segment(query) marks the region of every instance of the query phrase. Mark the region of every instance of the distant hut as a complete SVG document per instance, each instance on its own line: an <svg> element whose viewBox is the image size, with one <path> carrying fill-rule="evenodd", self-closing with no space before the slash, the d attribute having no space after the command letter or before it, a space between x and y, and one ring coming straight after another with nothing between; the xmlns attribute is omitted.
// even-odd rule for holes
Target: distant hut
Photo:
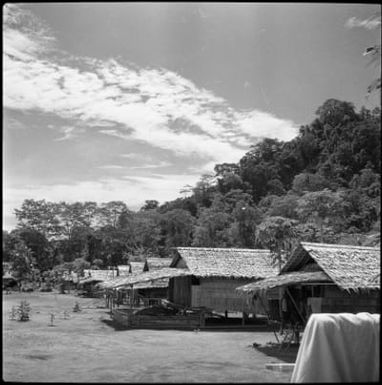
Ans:
<svg viewBox="0 0 382 385"><path fill-rule="evenodd" d="M5 272L2 278L3 288L3 290L8 290L12 288L17 288L18 286L18 279L17 279L8 271L6 272Z"/></svg>
<svg viewBox="0 0 382 385"><path fill-rule="evenodd" d="M218 312L224 312L226 316L231 312L243 312L243 317L249 313L255 314L263 311L258 303L245 301L236 291L237 287L253 281L275 276L278 270L272 264L270 250L219 248L184 248L178 247L170 267L186 270L190 275L170 278L169 285L169 300L179 305L191 307L203 307Z"/></svg>
<svg viewBox="0 0 382 385"><path fill-rule="evenodd" d="M68 270L66 270L62 272L62 290L64 291L68 291L70 294L70 290L72 290L76 289L79 281L79 278L78 273Z"/></svg>
<svg viewBox="0 0 382 385"><path fill-rule="evenodd" d="M136 295L141 298L144 304L149 306L155 304L168 297L169 278L164 278L162 279L158 279L153 281L149 281L136 284L133 289L137 290ZM169 267L173 259L169 258L150 257L146 259L143 268L143 272L152 272L161 270Z"/></svg>
<svg viewBox="0 0 382 385"><path fill-rule="evenodd" d="M274 291L283 288L300 322L305 323L311 312L335 313L344 312L354 313L363 312L380 313L380 248L359 246L312 243L301 242L277 276L255 282L239 287L236 291L249 295L257 295L261 293L266 293L268 300L272 300ZM273 314L273 318L278 319L277 314Z"/></svg>
<svg viewBox="0 0 382 385"><path fill-rule="evenodd" d="M139 304L150 305L160 302L160 300L167 297L168 283L168 278L159 279L152 281L148 281L136 283L132 286L127 284L121 286L121 283L125 283L127 282L125 278L140 276L143 272L156 271L169 266L171 262L171 258L148 258L143 262L135 261L131 261L128 265L118 266L119 276L103 281L99 286L105 290L107 307L113 308L114 302L117 306L125 304L130 304L131 301L134 301L134 306L139 306Z"/></svg>
<svg viewBox="0 0 382 385"><path fill-rule="evenodd" d="M82 294L88 296L93 297L97 297L101 295L101 291L99 290L98 285L102 282L106 281L114 277L117 277L117 270L106 270L84 269L84 277L80 280L78 285L81 290L82 288Z"/></svg>

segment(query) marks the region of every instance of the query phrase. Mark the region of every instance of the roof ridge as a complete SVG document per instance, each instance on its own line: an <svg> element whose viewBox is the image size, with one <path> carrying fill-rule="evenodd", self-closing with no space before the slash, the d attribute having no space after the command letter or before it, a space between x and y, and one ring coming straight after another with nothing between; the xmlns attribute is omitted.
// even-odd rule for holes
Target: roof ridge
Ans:
<svg viewBox="0 0 382 385"><path fill-rule="evenodd" d="M336 248L355 249L359 249L376 250L380 250L380 247L376 247L357 245L349 245L331 244L321 243L305 242L301 242L301 245L304 246L312 246L326 248Z"/></svg>
<svg viewBox="0 0 382 385"><path fill-rule="evenodd" d="M212 248L194 247L176 247L177 250L197 250L216 251L223 251L227 252L227 251L231 252L234 251L238 251L261 252L265 252L269 253L271 251L268 249L254 249L234 248Z"/></svg>

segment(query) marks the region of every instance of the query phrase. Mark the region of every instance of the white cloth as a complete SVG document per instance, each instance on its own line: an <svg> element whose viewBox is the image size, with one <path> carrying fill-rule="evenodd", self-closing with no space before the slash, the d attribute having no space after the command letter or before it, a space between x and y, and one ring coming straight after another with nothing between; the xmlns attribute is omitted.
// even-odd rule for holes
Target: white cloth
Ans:
<svg viewBox="0 0 382 385"><path fill-rule="evenodd" d="M344 313L333 314L325 313L311 315L304 331L291 380L293 382L379 382L379 329L380 315L363 312L358 314Z"/></svg>

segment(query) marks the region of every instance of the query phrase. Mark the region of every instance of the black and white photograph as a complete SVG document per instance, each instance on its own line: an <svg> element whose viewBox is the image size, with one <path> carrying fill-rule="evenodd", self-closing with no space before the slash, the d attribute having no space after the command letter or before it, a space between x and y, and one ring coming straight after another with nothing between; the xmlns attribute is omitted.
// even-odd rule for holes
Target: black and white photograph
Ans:
<svg viewBox="0 0 382 385"><path fill-rule="evenodd" d="M371 383L380 381L381 83L381 7L380 3L206 2L9 2L2 5L3 23L3 206L2 380L6 383Z"/></svg>

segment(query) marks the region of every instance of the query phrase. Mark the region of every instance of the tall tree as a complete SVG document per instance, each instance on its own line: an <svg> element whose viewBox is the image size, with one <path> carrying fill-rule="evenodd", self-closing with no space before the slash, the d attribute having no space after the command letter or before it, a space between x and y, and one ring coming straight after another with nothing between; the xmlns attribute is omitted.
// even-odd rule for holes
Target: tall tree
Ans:
<svg viewBox="0 0 382 385"><path fill-rule="evenodd" d="M344 192L339 191L337 192L330 191L329 189L323 189L325 190L305 193L298 202L297 212L301 220L306 221L313 221L320 226L322 235L323 236L324 225L329 225L336 226L339 230L343 228L345 221L345 215L346 211L345 209Z"/></svg>
<svg viewBox="0 0 382 385"><path fill-rule="evenodd" d="M260 245L270 250L273 258L273 262L278 265L280 271L285 260L285 256L286 252L291 250L295 246L297 239L297 234L296 229L297 221L281 217L268 217L257 227L255 235L256 237L256 242Z"/></svg>
<svg viewBox="0 0 382 385"><path fill-rule="evenodd" d="M25 199L22 204L20 209L14 209L18 224L19 229L24 227L32 229L41 233L48 238L56 236L59 231L59 223L57 217L57 205L44 200Z"/></svg>
<svg viewBox="0 0 382 385"><path fill-rule="evenodd" d="M180 209L174 209L163 214L161 221L161 227L163 230L162 234L165 236L165 246L168 251L171 247L184 246L188 246L191 244L193 227L195 220L188 211Z"/></svg>

